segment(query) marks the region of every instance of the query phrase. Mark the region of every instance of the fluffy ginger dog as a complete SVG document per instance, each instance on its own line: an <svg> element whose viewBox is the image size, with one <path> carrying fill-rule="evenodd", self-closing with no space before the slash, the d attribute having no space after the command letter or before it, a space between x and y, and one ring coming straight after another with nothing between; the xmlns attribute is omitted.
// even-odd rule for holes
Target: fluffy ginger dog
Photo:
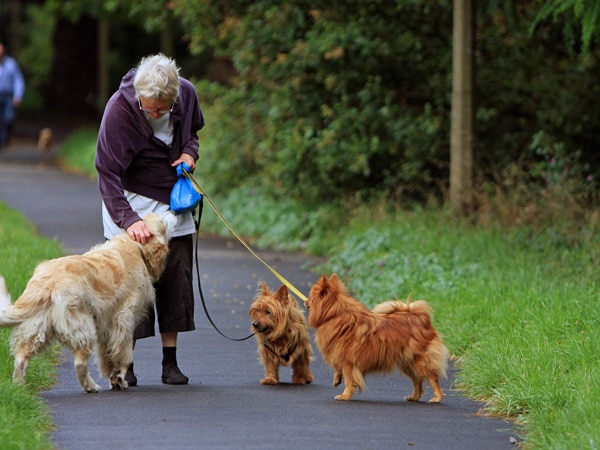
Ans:
<svg viewBox="0 0 600 450"><path fill-rule="evenodd" d="M440 403L444 395L438 379L446 374L448 352L430 319L430 309L427 303L421 300L413 302L389 301L380 304L369 310L359 301L351 297L337 275L333 274L328 278L324 275L312 286L306 306L309 310L308 324L317 330L315 340L318 348L325 360L334 370L333 385L338 386L344 379L344 392L334 398L338 400L350 400L357 389L362 390L365 384L364 375L371 372L388 373L398 370L407 375L413 382L413 393L405 399L409 401L418 401L423 393L423 382L426 378L433 389L433 397L429 402Z"/></svg>
<svg viewBox="0 0 600 450"><path fill-rule="evenodd" d="M168 252L168 242L176 220L172 214L162 216L152 213L145 216L143 220L154 234L145 245L141 245L123 233L81 255L72 255L43 262L38 265L21 296L12 304L4 280L0 276L0 328L13 327L10 339L12 352L15 358L14 365L13 382L24 383L29 359L44 349L55 339L69 349L74 354L74 364L78 380L85 392L98 392L100 388L89 374L88 362L95 348L101 375L109 379L112 389L128 388L127 382L123 379L128 366L133 360L133 332L136 324L155 300L154 282L158 280L164 269Z"/></svg>
<svg viewBox="0 0 600 450"><path fill-rule="evenodd" d="M265 282L257 293L249 311L252 322L252 329L256 334L259 357L265 369L265 377L259 381L264 385L274 385L279 383L279 366L291 366L293 370L292 380L293 384L305 384L313 382L313 377L309 367L312 353L306 321L303 313L294 297L289 294L284 284L275 292L270 291Z"/></svg>

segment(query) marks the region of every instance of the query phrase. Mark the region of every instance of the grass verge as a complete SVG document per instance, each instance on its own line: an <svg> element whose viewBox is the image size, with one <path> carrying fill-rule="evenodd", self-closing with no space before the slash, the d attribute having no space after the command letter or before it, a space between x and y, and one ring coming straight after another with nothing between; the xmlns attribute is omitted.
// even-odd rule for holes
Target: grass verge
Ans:
<svg viewBox="0 0 600 450"><path fill-rule="evenodd" d="M98 128L85 127L73 132L61 146L60 151L60 160L63 166L68 170L85 175L95 177L96 173L94 163L95 158L96 142L98 132Z"/></svg>
<svg viewBox="0 0 600 450"><path fill-rule="evenodd" d="M0 441L2 449L53 449L50 439L53 422L45 404L38 394L54 384L57 364L58 348L54 347L31 360L28 369L26 385L16 385L11 382L12 375L13 359L9 351L9 341L10 329L1 329L0 334L0 413ZM3 256L0 260L0 273L5 278L9 292L15 297L22 292L35 267L41 260L53 258L63 255L62 250L57 242L35 236L35 230L25 218L0 201L0 246Z"/></svg>
<svg viewBox="0 0 600 450"><path fill-rule="evenodd" d="M594 448L600 440L600 414L596 407L600 401L599 359L600 337L596 332L600 321L597 269L600 258L598 240L574 244L570 239L549 239L548 231L489 229L470 225L442 211L423 211L417 214L403 213L374 224L357 223L351 226L338 249L323 269L338 272L350 285L358 297L369 304L400 295L426 299L433 305L435 322L456 359L460 370L456 385L473 397L486 403L486 412L514 421L524 434L526 446L534 448Z"/></svg>

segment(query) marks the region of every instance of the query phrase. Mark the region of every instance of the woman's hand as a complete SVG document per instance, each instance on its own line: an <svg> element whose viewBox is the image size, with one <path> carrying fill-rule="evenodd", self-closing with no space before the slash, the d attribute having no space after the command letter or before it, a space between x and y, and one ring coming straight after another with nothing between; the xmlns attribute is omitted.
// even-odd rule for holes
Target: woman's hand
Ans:
<svg viewBox="0 0 600 450"><path fill-rule="evenodd" d="M152 231L150 230L142 220L141 220L134 223L128 227L126 231L130 238L144 245L153 235Z"/></svg>
<svg viewBox="0 0 600 450"><path fill-rule="evenodd" d="M179 164L183 162L186 163L192 173L195 169L195 165L196 166L194 158L190 155L186 153L182 153L179 158L172 163L172 167L176 167Z"/></svg>

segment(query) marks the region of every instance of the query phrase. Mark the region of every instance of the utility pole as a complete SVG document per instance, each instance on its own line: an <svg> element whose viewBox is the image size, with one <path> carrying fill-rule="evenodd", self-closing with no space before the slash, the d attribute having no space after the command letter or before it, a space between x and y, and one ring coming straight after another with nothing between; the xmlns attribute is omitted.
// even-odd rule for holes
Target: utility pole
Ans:
<svg viewBox="0 0 600 450"><path fill-rule="evenodd" d="M472 0L453 0L453 44L451 124L450 155L450 201L455 210L466 214L473 211L473 150L474 128L474 13Z"/></svg>

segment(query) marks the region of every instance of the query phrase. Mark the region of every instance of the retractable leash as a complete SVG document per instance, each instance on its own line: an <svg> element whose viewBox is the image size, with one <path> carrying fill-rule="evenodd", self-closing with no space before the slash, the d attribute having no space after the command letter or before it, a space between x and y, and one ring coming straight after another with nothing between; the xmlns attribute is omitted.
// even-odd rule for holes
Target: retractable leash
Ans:
<svg viewBox="0 0 600 450"><path fill-rule="evenodd" d="M203 205L203 199L204 195L203 194L198 205L198 218L196 221L196 232L195 255L195 260L197 280L198 288L203 308L206 316L208 320L215 330L222 336L229 340L234 341L243 341L248 339L255 335L253 333L243 338L232 338L223 333L217 326L212 319L208 311L205 300L203 294L201 284L201 280L198 261L198 247L199 235L200 223L202 215ZM188 173L184 171L185 175Z"/></svg>

